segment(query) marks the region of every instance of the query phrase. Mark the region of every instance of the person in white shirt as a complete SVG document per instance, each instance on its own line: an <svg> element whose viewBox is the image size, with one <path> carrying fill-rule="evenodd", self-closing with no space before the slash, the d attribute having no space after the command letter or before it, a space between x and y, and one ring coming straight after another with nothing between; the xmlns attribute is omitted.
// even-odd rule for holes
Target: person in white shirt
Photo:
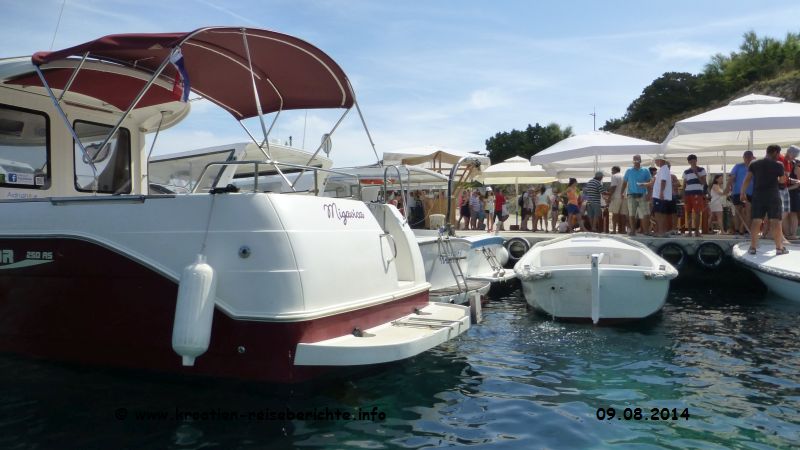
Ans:
<svg viewBox="0 0 800 450"><path fill-rule="evenodd" d="M661 237L665 237L667 232L667 219L669 215L673 214L674 206L672 188L672 180L670 170L664 155L657 155L654 159L655 163L658 168L656 175L652 182L653 190L653 208L656 218L657 235Z"/></svg>
<svg viewBox="0 0 800 450"><path fill-rule="evenodd" d="M608 210L612 217L612 225L611 234L619 233L621 234L626 232L627 217L628 213L627 203L622 196L622 191L623 177L619 166L614 166L611 170L611 174L612 172L609 194L610 201Z"/></svg>
<svg viewBox="0 0 800 450"><path fill-rule="evenodd" d="M533 225L533 231L537 231L537 227L543 231L547 232L547 220L552 199L552 191L544 186L542 186L538 195L537 198L535 210L535 221Z"/></svg>

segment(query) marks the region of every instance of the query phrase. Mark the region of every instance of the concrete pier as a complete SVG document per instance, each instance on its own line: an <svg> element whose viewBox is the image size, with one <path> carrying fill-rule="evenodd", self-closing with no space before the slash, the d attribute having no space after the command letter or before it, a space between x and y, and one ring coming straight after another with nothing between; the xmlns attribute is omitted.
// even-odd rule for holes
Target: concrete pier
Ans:
<svg viewBox="0 0 800 450"><path fill-rule="evenodd" d="M638 234L630 238L644 244L675 266L680 270L685 268L690 263L709 269L715 269L731 259L732 249L737 244L749 241L749 237L742 236L710 234L699 237L689 237L681 235L674 235L667 237L657 237ZM528 244L527 248L538 242L565 236L561 233L520 231L502 231L496 234L503 237L507 242L512 239L519 238L524 239ZM463 235L483 234L487 232L475 230L459 230L456 234ZM509 248L513 262L523 255L515 254L514 248ZM517 246L517 253L526 246Z"/></svg>

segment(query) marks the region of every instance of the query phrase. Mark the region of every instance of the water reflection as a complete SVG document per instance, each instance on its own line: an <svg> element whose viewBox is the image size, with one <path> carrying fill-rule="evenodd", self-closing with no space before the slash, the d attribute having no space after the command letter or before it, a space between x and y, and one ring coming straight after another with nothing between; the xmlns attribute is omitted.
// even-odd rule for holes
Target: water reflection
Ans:
<svg viewBox="0 0 800 450"><path fill-rule="evenodd" d="M142 372L100 370L41 362L10 356L0 356L0 447L54 447L68 442L75 447L182 448L218 447L263 448L415 448L468 445L514 448L600 448L610 446L682 448L791 447L800 440L800 328L796 326L800 304L756 294L700 290L684 287L672 292L662 315L625 327L600 327L556 322L528 310L519 291L493 298L484 311L485 322L461 338L410 360L317 383L290 387L222 380L186 379ZM362 420L340 421L304 420L144 420L134 417L138 411L176 411L301 411L326 408L344 411L378 411L386 415L385 421ZM638 408L649 418L651 408L688 409L690 420L665 421L597 420L597 408L615 408L619 418L625 408ZM128 416L119 418L121 408Z"/></svg>

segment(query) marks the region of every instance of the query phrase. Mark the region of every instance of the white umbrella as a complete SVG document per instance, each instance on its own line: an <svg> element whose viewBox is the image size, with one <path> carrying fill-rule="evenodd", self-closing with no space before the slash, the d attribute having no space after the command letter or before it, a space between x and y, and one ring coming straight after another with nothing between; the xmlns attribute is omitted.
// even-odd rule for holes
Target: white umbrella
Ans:
<svg viewBox="0 0 800 450"><path fill-rule="evenodd" d="M475 179L485 184L515 184L515 199L519 196L519 184L542 184L557 181L557 179L549 174L540 166L532 166L526 159L519 156L515 156L497 164L493 165L481 172ZM509 203L516 206L516 200ZM515 222L517 217L515 213Z"/></svg>
<svg viewBox="0 0 800 450"><path fill-rule="evenodd" d="M493 165L482 171L475 179L485 184L536 184L549 183L557 180L556 178L550 175L540 166L532 166L527 159L518 156L514 156L501 163Z"/></svg>
<svg viewBox="0 0 800 450"><path fill-rule="evenodd" d="M800 141L800 103L785 102L783 98L751 94L732 101L728 105L677 122L662 145L667 157L676 160L685 158L687 154L696 154L700 164L725 164L741 161L742 150L762 149L771 144L785 146Z"/></svg>
<svg viewBox="0 0 800 450"><path fill-rule="evenodd" d="M573 170L577 172L606 170L615 165L629 165L634 154L651 155L658 153L661 148L659 144L648 141L603 131L595 131L586 134L574 136L563 140L532 156L530 164L540 164L550 174L561 177L566 170Z"/></svg>

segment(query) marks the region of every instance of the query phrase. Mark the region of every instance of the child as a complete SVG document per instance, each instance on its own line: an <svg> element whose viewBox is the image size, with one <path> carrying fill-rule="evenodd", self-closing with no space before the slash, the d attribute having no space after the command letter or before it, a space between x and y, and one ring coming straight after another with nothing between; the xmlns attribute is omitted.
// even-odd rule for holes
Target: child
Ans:
<svg viewBox="0 0 800 450"><path fill-rule="evenodd" d="M569 231L569 227L566 221L567 217L562 215L560 219L560 222L557 227L557 232L560 233L566 233Z"/></svg>

